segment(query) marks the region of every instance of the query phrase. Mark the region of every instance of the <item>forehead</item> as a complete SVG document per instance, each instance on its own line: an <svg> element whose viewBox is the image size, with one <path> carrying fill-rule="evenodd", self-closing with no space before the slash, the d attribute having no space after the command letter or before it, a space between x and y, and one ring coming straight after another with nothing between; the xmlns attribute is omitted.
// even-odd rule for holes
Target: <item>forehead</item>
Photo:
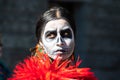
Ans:
<svg viewBox="0 0 120 80"><path fill-rule="evenodd" d="M62 19L57 19L59 20L53 20L48 22L45 27L44 31L48 30L52 30L61 29L71 28L70 25L66 20Z"/></svg>

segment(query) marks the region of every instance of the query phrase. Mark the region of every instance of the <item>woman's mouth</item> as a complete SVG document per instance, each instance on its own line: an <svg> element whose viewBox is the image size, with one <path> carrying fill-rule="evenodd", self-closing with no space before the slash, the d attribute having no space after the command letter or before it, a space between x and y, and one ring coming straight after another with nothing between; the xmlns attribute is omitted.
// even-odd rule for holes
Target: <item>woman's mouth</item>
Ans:
<svg viewBox="0 0 120 80"><path fill-rule="evenodd" d="M58 50L54 51L58 54L62 54L67 52L64 50Z"/></svg>

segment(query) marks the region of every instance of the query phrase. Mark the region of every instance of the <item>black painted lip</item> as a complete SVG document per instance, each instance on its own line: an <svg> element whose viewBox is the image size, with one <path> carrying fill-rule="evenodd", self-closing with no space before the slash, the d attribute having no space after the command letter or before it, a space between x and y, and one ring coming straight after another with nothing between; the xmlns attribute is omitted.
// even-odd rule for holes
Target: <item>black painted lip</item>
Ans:
<svg viewBox="0 0 120 80"><path fill-rule="evenodd" d="M68 52L64 49L59 49L54 52L57 54L62 54Z"/></svg>
<svg viewBox="0 0 120 80"><path fill-rule="evenodd" d="M67 52L64 50L56 50L56 52Z"/></svg>

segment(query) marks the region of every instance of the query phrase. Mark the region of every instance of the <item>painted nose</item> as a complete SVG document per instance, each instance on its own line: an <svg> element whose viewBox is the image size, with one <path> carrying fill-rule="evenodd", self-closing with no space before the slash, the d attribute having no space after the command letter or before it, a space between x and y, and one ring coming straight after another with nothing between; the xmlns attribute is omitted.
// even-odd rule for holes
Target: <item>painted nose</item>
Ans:
<svg viewBox="0 0 120 80"><path fill-rule="evenodd" d="M57 40L57 46L63 46L64 45L64 41L60 35Z"/></svg>

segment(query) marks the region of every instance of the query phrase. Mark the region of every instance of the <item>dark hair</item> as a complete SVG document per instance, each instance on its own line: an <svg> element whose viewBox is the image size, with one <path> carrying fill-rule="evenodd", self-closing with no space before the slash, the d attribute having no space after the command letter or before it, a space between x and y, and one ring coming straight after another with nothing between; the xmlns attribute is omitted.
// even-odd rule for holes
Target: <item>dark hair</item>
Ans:
<svg viewBox="0 0 120 80"><path fill-rule="evenodd" d="M72 27L74 34L75 32L75 25L74 20L72 16L71 14L70 16L70 14L65 8L61 7L53 7L51 8L44 13L44 14L40 16L36 26L36 37L38 42L40 38L41 40L41 36L43 29L44 31L44 28L47 23L48 22L52 20L61 19L65 19L67 21L69 21L67 22L71 25L71 29Z"/></svg>

